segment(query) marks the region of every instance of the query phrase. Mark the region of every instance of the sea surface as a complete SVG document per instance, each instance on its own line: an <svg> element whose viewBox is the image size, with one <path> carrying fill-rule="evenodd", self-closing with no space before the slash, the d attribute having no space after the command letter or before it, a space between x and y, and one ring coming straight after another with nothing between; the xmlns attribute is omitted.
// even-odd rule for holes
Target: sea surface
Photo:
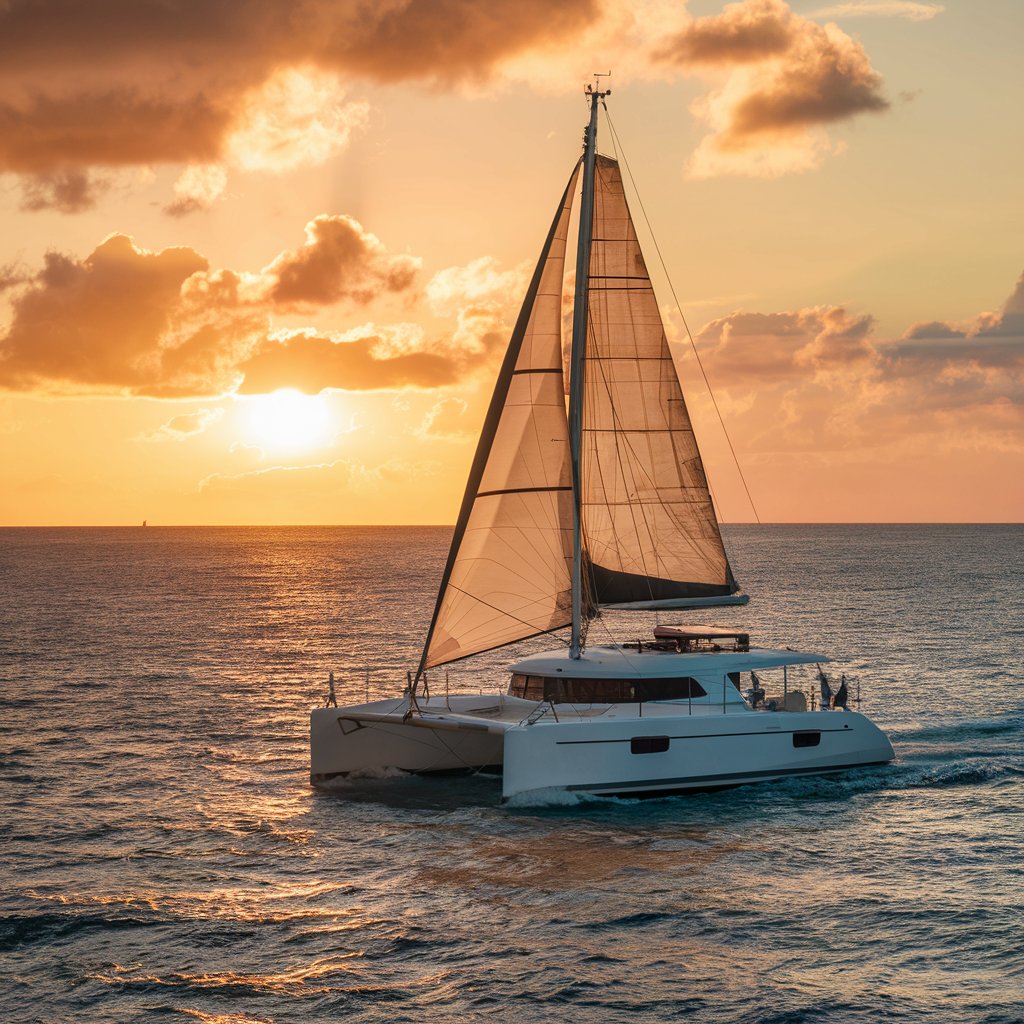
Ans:
<svg viewBox="0 0 1024 1024"><path fill-rule="evenodd" d="M727 529L734 570L752 598L747 608L700 612L701 619L748 625L758 641L828 653L897 748L897 763L831 778L802 778L706 795L649 800L554 798L544 806L501 807L496 777L364 779L319 792L308 785L308 711L323 702L329 669L351 701L398 693L419 652L450 534L447 529L275 528L0 529L0 1022L412 1022L487 1021L913 1022L1007 1024L1024 1021L1024 526L764 526ZM513 655L553 645L550 638L450 668L451 690L502 688ZM655 618L622 616L593 623L593 640L642 636Z"/></svg>

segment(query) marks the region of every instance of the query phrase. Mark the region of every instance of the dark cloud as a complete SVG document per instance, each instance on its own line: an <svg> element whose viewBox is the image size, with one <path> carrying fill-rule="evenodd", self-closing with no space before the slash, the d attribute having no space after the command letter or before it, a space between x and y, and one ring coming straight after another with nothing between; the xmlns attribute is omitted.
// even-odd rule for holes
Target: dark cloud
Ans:
<svg viewBox="0 0 1024 1024"><path fill-rule="evenodd" d="M263 271L275 280L269 293L273 301L283 305L325 305L346 299L365 304L383 291L398 292L410 287L421 262L414 257L388 254L378 239L350 217L321 215L307 225L305 245L300 249L283 253Z"/></svg>
<svg viewBox="0 0 1024 1024"><path fill-rule="evenodd" d="M903 340L954 338L966 338L966 332L947 323L939 321L928 321L912 325L903 335Z"/></svg>
<svg viewBox="0 0 1024 1024"><path fill-rule="evenodd" d="M154 162L207 161L219 156L223 138L232 118L227 103L218 108L205 95L153 97L136 88L48 95L35 93L26 101L13 101L5 95L4 80L0 75L0 168L25 173L64 172L69 168L97 165L110 167ZM3 31L0 13L0 37Z"/></svg>
<svg viewBox="0 0 1024 1024"><path fill-rule="evenodd" d="M846 37L836 39L823 31L815 46L802 49L798 59L783 64L770 80L738 102L732 109L731 125L722 141L722 145L741 145L751 136L841 120L863 112L878 112L889 108L889 102L881 93L881 78L873 69L860 45Z"/></svg>
<svg viewBox="0 0 1024 1024"><path fill-rule="evenodd" d="M21 209L29 211L51 209L64 213L78 213L91 208L95 205L98 196L108 188L107 182L79 168L42 172L24 177L21 182L22 194Z"/></svg>
<svg viewBox="0 0 1024 1024"><path fill-rule="evenodd" d="M776 174L818 166L823 146L807 133L811 130L867 112L881 112L890 106L882 91L882 81L860 43L833 25L822 26L793 12L783 0L745 0L727 5L720 14L695 19L655 55L684 71L692 69L730 76L725 87L706 96L695 108L714 128L696 153L690 172L702 177L717 173ZM774 147L783 151L788 145L791 153L757 161L744 158L745 152Z"/></svg>
<svg viewBox="0 0 1024 1024"><path fill-rule="evenodd" d="M657 51L658 58L683 66L697 64L742 64L759 61L785 53L793 43L797 20L786 4L770 0L748 0L744 3L728 4L721 14L694 19L688 26Z"/></svg>
<svg viewBox="0 0 1024 1024"><path fill-rule="evenodd" d="M923 367L940 365L950 371L952 377L971 369L975 372L1024 369L1024 274L1000 312L983 312L969 324L957 324L945 321L932 321L916 324L906 331L900 340L887 347L887 356L901 364Z"/></svg>
<svg viewBox="0 0 1024 1024"><path fill-rule="evenodd" d="M221 157L235 118L241 115L247 96L283 69L307 67L375 82L429 81L441 84L486 77L506 58L568 40L597 14L597 0L571 0L553 5L544 0L519 0L514 4L481 3L477 0L396 0L370 4L355 0L207 0L203 4L146 0L10 0L0 4L0 168L26 174L53 173L70 167L119 166L160 162L211 162Z"/></svg>

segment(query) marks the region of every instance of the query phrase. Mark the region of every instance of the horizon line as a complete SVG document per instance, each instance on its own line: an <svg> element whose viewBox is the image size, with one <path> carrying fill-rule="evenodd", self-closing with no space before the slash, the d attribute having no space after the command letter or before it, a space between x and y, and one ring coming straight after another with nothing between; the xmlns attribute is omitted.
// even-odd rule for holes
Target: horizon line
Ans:
<svg viewBox="0 0 1024 1024"><path fill-rule="evenodd" d="M0 530L29 529L277 529L454 529L455 523L152 523L146 522L73 524L63 523L15 524L0 524ZM743 526L985 526L1024 526L1024 520L853 520L781 520L777 521L738 521L719 523L722 527Z"/></svg>

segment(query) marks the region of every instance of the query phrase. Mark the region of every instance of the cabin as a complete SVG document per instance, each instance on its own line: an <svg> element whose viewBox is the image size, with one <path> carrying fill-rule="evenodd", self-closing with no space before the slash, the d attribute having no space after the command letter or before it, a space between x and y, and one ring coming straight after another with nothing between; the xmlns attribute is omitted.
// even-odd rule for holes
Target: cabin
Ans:
<svg viewBox="0 0 1024 1024"><path fill-rule="evenodd" d="M512 666L508 695L553 704L608 704L681 701L700 707L747 706L740 688L743 673L828 660L822 655L750 647L749 633L707 626L656 626L652 639L616 644L588 646L580 659L570 659L566 653L534 655Z"/></svg>

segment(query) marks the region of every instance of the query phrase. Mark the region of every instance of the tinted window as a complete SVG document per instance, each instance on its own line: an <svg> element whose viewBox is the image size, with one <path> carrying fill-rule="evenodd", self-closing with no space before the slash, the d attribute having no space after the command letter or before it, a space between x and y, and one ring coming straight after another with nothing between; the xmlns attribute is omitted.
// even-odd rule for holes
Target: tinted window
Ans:
<svg viewBox="0 0 1024 1024"><path fill-rule="evenodd" d="M670 740L668 736L654 736L652 737L635 737L631 739L631 753L638 754L658 753L668 751Z"/></svg>
<svg viewBox="0 0 1024 1024"><path fill-rule="evenodd" d="M510 695L536 700L548 700L554 703L623 703L644 701L673 700L704 697L707 693L693 677L678 677L655 679L588 679L529 676L517 673L512 678L509 690Z"/></svg>
<svg viewBox="0 0 1024 1024"><path fill-rule="evenodd" d="M814 731L807 731L805 732L795 732L793 735L793 746L798 748L801 747L810 747L819 746L821 737L820 732Z"/></svg>

